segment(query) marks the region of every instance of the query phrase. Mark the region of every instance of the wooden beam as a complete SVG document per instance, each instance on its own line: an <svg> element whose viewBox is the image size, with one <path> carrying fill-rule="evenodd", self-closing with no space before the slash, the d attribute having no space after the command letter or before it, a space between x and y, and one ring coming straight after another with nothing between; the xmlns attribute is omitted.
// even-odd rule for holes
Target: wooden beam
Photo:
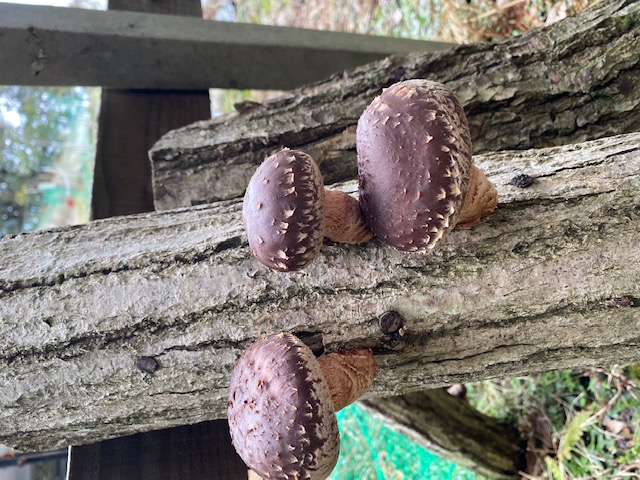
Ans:
<svg viewBox="0 0 640 480"><path fill-rule="evenodd" d="M327 244L309 269L287 274L269 271L252 257L241 223L241 202L237 200L190 208L102 220L75 227L4 237L0 246L0 442L29 450L95 442L102 439L225 417L230 371L243 349L263 333L287 331L313 338L328 351L372 346L380 370L368 397L387 396L489 378L516 376L548 370L640 361L640 132L568 146L479 156L476 161L501 195L498 209L472 230L453 231L431 255L407 254L373 241L361 246ZM405 319L404 341L387 336L378 328L378 316L393 309ZM510 180L520 172L536 179L529 188L514 187ZM140 368L140 357L153 357L156 368ZM343 187L354 192L355 181Z"/></svg>
<svg viewBox="0 0 640 480"><path fill-rule="evenodd" d="M0 53L0 84L41 85L87 85L130 89L191 89L220 88L289 89L321 79L331 74L393 54L417 51L438 51L448 48L450 44L343 33L221 22L156 14L32 6L0 3L0 35L2 42Z"/></svg>

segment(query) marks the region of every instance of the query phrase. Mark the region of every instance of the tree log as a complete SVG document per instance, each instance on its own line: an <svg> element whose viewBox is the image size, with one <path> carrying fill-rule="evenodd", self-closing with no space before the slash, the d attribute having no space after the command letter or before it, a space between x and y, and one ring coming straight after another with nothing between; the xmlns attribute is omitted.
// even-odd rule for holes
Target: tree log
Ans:
<svg viewBox="0 0 640 480"><path fill-rule="evenodd" d="M230 369L242 350L264 332L290 331L312 339L328 351L357 347L373 347L380 370L369 397L385 396L496 377L521 375L545 370L627 362L640 359L640 252L640 132L564 147L478 156L476 162L500 191L499 209L473 230L454 231L431 255L403 254L376 241L360 246L325 244L318 260L305 271L287 274L269 271L252 258L240 223L241 203L236 200L185 209L101 220L78 226L7 237L0 242L0 442L25 449L47 449L224 417ZM384 335L377 325L377 316L392 309L406 320L404 342ZM527 173L536 179L526 190L509 184L515 173ZM354 192L355 181L342 186Z"/></svg>
<svg viewBox="0 0 640 480"><path fill-rule="evenodd" d="M391 429L406 436L417 444L439 455L489 478L498 479L508 479L519 478L518 471L525 471L523 441L515 429L477 411L464 400L450 395L443 388L425 391L409 393L401 396L360 401L359 405Z"/></svg>
<svg viewBox="0 0 640 480"><path fill-rule="evenodd" d="M283 146L304 149L317 160L328 184L356 177L355 125L366 105L385 87L400 80L411 78L427 78L445 83L456 92L469 118L475 152L536 148L579 142L640 129L640 0L613 0L596 4L594 8L551 26L499 44L464 45L445 52L396 56L330 77L326 81L298 89L249 112L198 123L169 133L156 144L150 154L153 166L155 206L157 210L195 205L242 195L251 175L262 159Z"/></svg>

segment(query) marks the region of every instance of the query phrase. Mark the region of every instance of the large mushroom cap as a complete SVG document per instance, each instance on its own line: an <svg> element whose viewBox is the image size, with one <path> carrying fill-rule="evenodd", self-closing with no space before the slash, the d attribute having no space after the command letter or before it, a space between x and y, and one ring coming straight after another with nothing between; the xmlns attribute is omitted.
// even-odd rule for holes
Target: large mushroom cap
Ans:
<svg viewBox="0 0 640 480"><path fill-rule="evenodd" d="M370 229L383 241L402 251L428 251L455 225L464 201L472 165L470 134L464 111L452 92L443 85L429 80L408 80L390 86L368 106L360 118L357 127L357 141L360 199L363 216Z"/></svg>
<svg viewBox="0 0 640 480"><path fill-rule="evenodd" d="M263 337L249 347L238 360L231 377L228 410L228 418L233 445L245 463L264 479L279 479L324 480L334 468L339 454L339 434L331 396L317 360L309 348L291 334L275 334Z"/></svg>
<svg viewBox="0 0 640 480"><path fill-rule="evenodd" d="M247 188L243 203L243 220L252 252L261 263L274 270L281 271L292 271L301 269L308 265L318 254L322 245L323 235L324 195L322 175L313 159L302 151L284 149L268 157L258 168L252 177Z"/></svg>

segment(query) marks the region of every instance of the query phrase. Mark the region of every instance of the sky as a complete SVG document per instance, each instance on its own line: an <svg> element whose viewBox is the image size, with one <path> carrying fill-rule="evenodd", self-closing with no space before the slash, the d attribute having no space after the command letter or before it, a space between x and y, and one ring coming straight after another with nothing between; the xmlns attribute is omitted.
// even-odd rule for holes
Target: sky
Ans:
<svg viewBox="0 0 640 480"><path fill-rule="evenodd" d="M18 127L21 122L21 117L19 113L14 110L9 109L5 102L3 98L0 98L0 116L9 124L14 127Z"/></svg>

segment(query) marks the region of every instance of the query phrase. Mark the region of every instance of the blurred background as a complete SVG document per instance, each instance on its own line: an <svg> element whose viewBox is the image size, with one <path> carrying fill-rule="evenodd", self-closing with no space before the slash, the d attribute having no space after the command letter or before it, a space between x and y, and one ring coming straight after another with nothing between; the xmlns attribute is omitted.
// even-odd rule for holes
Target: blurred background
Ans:
<svg viewBox="0 0 640 480"><path fill-rule="evenodd" d="M466 386L466 399L482 412L511 423L529 436L530 447L536 449L543 460L537 478L553 479L640 478L638 458L640 450L637 386L640 370L638 366L617 366L607 369L550 372L531 377L483 382ZM100 94L99 88L41 88L0 85L0 236L87 222L89 218ZM202 0L204 17L213 20L311 28L463 43L499 41L524 34L529 29L553 23L590 5L596 0L356 0ZM340 462L331 479L472 479L481 477L436 456L382 425L355 405L338 413L342 442ZM43 455L31 455L0 446L0 480L63 480L66 470L66 450ZM212 116L233 111L233 104L246 100L263 102L279 92L210 90ZM16 1L12 2L106 10L107 0Z"/></svg>

